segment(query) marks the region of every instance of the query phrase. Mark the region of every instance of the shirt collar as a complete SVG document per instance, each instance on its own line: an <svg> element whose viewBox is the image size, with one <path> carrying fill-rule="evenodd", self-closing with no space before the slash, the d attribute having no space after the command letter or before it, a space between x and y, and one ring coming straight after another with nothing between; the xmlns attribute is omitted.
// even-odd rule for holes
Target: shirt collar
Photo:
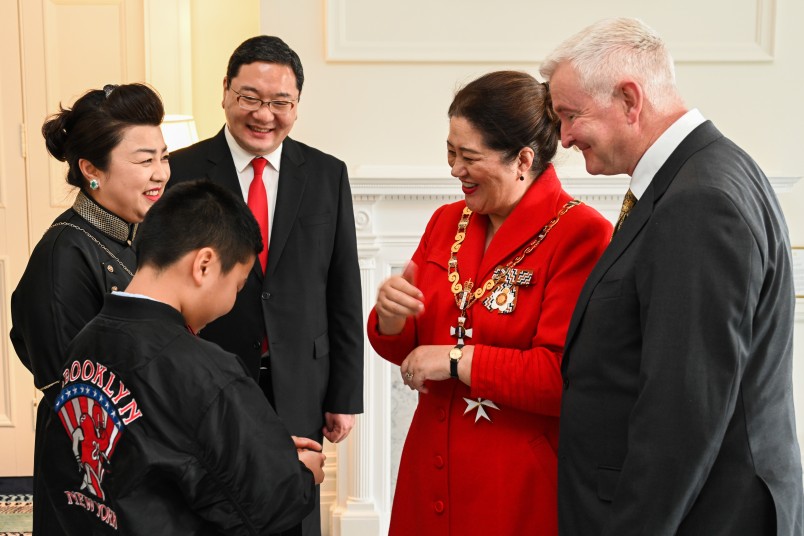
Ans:
<svg viewBox="0 0 804 536"><path fill-rule="evenodd" d="M272 152L266 155L257 155L250 153L241 147L231 133L226 124L224 131L226 141L230 149L237 173L242 173L255 157L261 156L267 159L274 169L278 172L280 168L281 155L283 146L283 142Z"/></svg>
<svg viewBox="0 0 804 536"><path fill-rule="evenodd" d="M655 175L681 143L692 131L706 120L698 109L691 109L669 126L643 155L634 170L630 183L630 189L637 199L641 198L647 189Z"/></svg>
<svg viewBox="0 0 804 536"><path fill-rule="evenodd" d="M143 299L154 301L159 301L152 297L142 294L138 294L115 290L116 291L112 291L112 294L116 295L130 298Z"/></svg>

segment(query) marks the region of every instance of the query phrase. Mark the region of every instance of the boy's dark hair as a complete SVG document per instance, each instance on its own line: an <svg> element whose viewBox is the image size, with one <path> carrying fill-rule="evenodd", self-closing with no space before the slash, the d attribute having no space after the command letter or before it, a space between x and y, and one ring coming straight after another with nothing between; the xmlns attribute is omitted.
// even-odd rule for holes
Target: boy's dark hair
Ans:
<svg viewBox="0 0 804 536"><path fill-rule="evenodd" d="M222 270L225 275L237 264L246 262L258 254L263 248L259 227L248 206L228 190L207 180L197 180L179 184L169 189L164 195L147 213L137 237L138 266L148 266L160 270L167 268L189 252L208 247L214 249L220 257Z"/></svg>
<svg viewBox="0 0 804 536"><path fill-rule="evenodd" d="M83 188L88 182L81 171L78 163L83 157L100 170L107 171L112 150L121 142L125 129L134 126L160 126L165 113L160 97L151 87L137 83L119 85L107 85L102 89L90 90L77 100L70 109L60 105L60 111L47 119L41 128L49 153L58 160L68 163L69 167L66 179L70 185Z"/></svg>
<svg viewBox="0 0 804 536"><path fill-rule="evenodd" d="M261 35L248 39L239 45L230 57L227 69L227 82L231 87L231 81L236 78L242 65L247 65L258 61L289 66L295 75L296 85L300 97L304 80L304 75L302 65L299 57L280 37Z"/></svg>

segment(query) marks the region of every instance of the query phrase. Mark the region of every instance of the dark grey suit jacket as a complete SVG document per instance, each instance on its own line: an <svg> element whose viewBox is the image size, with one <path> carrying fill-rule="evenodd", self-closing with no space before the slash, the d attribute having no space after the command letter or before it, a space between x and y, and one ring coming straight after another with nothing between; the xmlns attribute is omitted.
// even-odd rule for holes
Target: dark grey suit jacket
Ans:
<svg viewBox="0 0 804 536"><path fill-rule="evenodd" d="M260 344L266 332L268 337L276 411L292 434L322 440L323 412L354 414L363 412L363 334L362 297L351 194L346 167L342 161L287 137L283 146L276 206L273 219L267 269L264 278L257 261L231 312L202 329L201 336L240 356L256 380L259 372ZM170 154L171 186L186 180L206 177L230 189L242 199L242 194L231 154L222 129L216 136Z"/></svg>
<svg viewBox="0 0 804 536"><path fill-rule="evenodd" d="M801 460L796 436L792 386L792 349L794 298L789 237L781 210L767 178L749 156L706 122L692 132L661 168L588 278L571 319L562 367L565 380L559 447L559 513L561 534L568 536L685 535L801 535L804 529Z"/></svg>

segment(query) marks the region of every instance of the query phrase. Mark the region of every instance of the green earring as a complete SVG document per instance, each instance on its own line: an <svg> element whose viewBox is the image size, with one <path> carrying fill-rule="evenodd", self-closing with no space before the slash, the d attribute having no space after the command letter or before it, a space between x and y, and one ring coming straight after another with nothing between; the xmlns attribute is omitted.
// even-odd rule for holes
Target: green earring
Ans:
<svg viewBox="0 0 804 536"><path fill-rule="evenodd" d="M98 190L99 186L99 182L95 179L93 179L89 181L89 185L90 189L94 190Z"/></svg>

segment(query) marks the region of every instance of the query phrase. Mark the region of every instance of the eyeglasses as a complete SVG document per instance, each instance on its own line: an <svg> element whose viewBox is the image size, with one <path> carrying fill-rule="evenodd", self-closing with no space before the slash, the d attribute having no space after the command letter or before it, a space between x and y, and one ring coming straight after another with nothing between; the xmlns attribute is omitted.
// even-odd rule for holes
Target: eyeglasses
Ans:
<svg viewBox="0 0 804 536"><path fill-rule="evenodd" d="M237 95L236 99L240 108L249 111L257 111L263 106L267 105L272 113L278 115L286 114L293 110L296 104L296 100L262 100L255 97L242 94L230 87L229 89Z"/></svg>

